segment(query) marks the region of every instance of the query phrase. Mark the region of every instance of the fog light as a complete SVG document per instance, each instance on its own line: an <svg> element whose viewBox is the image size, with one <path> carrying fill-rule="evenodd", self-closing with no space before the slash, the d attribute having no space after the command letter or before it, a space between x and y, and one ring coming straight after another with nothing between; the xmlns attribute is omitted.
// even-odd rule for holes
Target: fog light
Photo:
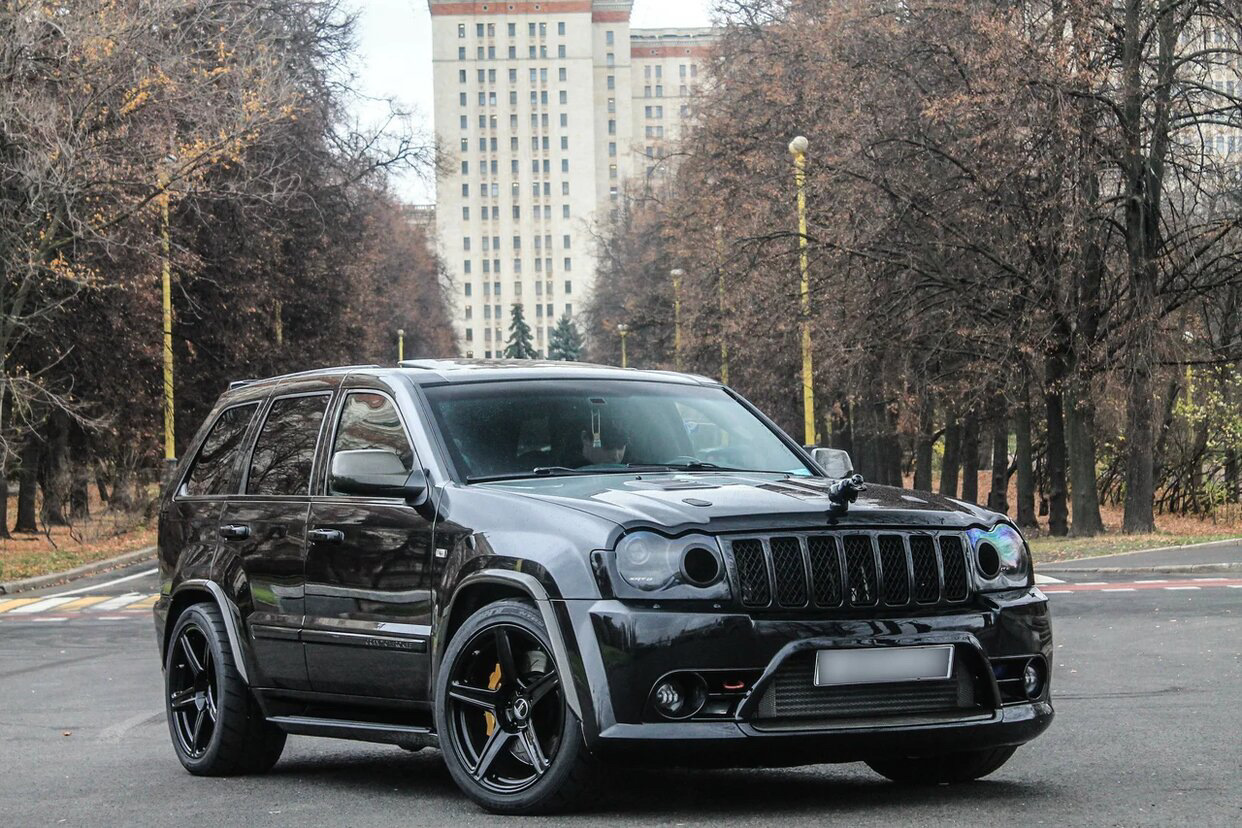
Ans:
<svg viewBox="0 0 1242 828"><path fill-rule="evenodd" d="M683 719L691 717L700 711L706 699L706 687L701 677L693 673L684 673L670 676L660 681L653 689L651 697L651 705L660 716L670 719Z"/></svg>
<svg viewBox="0 0 1242 828"><path fill-rule="evenodd" d="M1044 672L1041 664L1035 659L1031 659L1026 664L1023 671L1023 685L1024 691L1029 699L1036 699L1042 694L1044 683Z"/></svg>

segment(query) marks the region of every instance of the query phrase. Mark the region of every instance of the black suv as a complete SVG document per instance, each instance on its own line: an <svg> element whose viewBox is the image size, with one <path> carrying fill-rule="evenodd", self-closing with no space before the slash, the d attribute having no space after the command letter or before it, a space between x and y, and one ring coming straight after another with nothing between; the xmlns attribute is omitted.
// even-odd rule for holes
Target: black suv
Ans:
<svg viewBox="0 0 1242 828"><path fill-rule="evenodd" d="M158 536L162 593L155 610L171 736L177 755L191 774L264 772L278 760L288 733L439 747L455 781L475 801L494 812L531 813L566 807L591 790L601 764L623 760L723 766L863 761L891 780L916 783L965 781L991 773L1050 724L1051 622L1022 537L1004 516L943 497L863 484L840 453L800 446L732 390L706 378L567 363L412 361L395 368L350 367L233 384L199 431L163 498Z"/></svg>

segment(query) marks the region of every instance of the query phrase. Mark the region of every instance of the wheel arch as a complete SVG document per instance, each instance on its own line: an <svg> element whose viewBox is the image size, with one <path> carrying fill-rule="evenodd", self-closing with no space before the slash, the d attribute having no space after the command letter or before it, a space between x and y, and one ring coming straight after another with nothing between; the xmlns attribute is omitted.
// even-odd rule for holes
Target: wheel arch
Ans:
<svg viewBox="0 0 1242 828"><path fill-rule="evenodd" d="M169 644L177 621L182 613L191 606L207 602L215 603L220 610L223 617L229 641L229 647L237 670L243 680L249 685L248 671L241 647L239 613L233 603L218 584L203 579L186 580L178 585L171 596L167 621L164 626L164 633L161 645L161 664L166 659Z"/></svg>
<svg viewBox="0 0 1242 828"><path fill-rule="evenodd" d="M547 591L532 575L505 570L482 570L472 573L461 581L455 589L433 637L433 688L448 643L466 619L479 609L497 601L513 598L531 601L543 619L553 650L552 654L564 682L568 685L566 697L572 710L582 720L583 714L575 673L572 669L568 649Z"/></svg>

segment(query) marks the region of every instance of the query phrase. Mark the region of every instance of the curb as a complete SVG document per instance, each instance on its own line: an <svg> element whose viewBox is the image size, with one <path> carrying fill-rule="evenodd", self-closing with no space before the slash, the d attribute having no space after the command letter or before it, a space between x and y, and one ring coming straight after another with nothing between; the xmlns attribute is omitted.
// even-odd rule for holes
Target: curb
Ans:
<svg viewBox="0 0 1242 828"><path fill-rule="evenodd" d="M150 546L108 559L85 564L65 571L26 578L0 584L0 596L40 588L96 574L142 561L154 557L156 546Z"/></svg>
<svg viewBox="0 0 1242 828"><path fill-rule="evenodd" d="M1073 574L1077 573L1088 574L1194 574L1208 572L1242 572L1242 562L1226 562L1222 563L1188 564L1180 565L1157 565L1142 567L1071 567L1037 566L1036 571L1042 574Z"/></svg>

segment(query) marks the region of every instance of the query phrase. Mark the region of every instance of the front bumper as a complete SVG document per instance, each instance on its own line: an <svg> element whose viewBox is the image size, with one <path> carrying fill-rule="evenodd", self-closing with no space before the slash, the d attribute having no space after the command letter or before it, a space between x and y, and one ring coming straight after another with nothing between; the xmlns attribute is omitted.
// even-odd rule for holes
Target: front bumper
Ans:
<svg viewBox="0 0 1242 828"><path fill-rule="evenodd" d="M1052 638L1046 598L1035 588L976 596L955 608L937 607L917 616L853 613L846 617L753 616L744 612L706 612L633 605L613 600L556 602L563 629L572 630L576 688L588 744L600 755L642 757L644 761L727 766L769 766L852 761L899 756L932 755L1027 743L1051 724L1053 710L1047 689L1034 701L1004 699L991 670L993 659L1040 655L1051 665ZM951 643L974 667L972 708L932 714L791 718L777 721L758 717L760 702L782 666L814 649L907 645ZM663 721L654 716L648 702L652 686L670 671L737 671L754 677L730 715L713 720Z"/></svg>

